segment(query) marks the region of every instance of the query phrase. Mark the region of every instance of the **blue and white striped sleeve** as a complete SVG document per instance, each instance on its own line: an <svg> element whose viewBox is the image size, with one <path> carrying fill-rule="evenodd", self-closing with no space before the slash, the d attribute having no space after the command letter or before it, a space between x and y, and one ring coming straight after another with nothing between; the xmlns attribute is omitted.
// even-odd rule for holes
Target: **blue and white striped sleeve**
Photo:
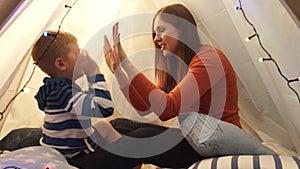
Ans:
<svg viewBox="0 0 300 169"><path fill-rule="evenodd" d="M97 74L97 75L89 77L88 78L89 85L89 89L87 93L85 94L78 94L73 95L74 101L74 106L76 113L77 114L82 116L101 117L108 117L112 115L114 110L113 105L112 99L110 93L108 89L108 86L103 74Z"/></svg>

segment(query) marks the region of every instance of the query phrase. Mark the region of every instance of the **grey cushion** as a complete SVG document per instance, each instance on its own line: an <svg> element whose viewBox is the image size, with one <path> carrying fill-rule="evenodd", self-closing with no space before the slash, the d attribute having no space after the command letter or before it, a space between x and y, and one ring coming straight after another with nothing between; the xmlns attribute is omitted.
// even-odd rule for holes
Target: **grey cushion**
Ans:
<svg viewBox="0 0 300 169"><path fill-rule="evenodd" d="M36 146L40 145L39 142L39 141L42 136L42 132L41 128L19 128L21 129L17 129L13 130L3 138L0 142L0 150L7 150L11 151L26 147L32 146Z"/></svg>

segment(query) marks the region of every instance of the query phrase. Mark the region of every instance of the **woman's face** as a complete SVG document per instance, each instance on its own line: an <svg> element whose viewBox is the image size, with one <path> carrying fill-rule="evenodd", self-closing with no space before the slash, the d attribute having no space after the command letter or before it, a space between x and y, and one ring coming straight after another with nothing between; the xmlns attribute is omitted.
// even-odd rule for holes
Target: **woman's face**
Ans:
<svg viewBox="0 0 300 169"><path fill-rule="evenodd" d="M154 31L156 35L153 40L162 51L164 56L168 56L171 54L175 54L177 57L179 53L179 33L177 29L171 24L167 22L166 22L159 16L157 16L154 22Z"/></svg>

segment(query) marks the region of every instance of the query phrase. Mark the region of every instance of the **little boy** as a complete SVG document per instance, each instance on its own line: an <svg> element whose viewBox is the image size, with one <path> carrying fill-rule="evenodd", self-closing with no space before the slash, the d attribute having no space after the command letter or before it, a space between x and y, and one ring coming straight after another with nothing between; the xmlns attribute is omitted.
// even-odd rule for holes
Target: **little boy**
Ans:
<svg viewBox="0 0 300 169"><path fill-rule="evenodd" d="M115 131L109 122L102 118L93 125L90 117L95 117L104 118L112 115L114 111L112 101L108 87L104 77L96 63L90 58L86 51L79 48L77 38L73 35L67 32L46 31L34 45L32 51L32 57L39 68L49 76L43 79L44 84L39 90L35 97L38 103L39 109L45 112L44 123L42 127L43 132L43 136L40 141L40 145L53 147L59 151L67 158L71 158L79 154L87 154L94 151L98 144L104 140L107 143L113 142L122 136L116 131ZM85 92L74 82L79 78L86 74L89 85L89 90ZM97 133L96 128L99 133Z"/></svg>

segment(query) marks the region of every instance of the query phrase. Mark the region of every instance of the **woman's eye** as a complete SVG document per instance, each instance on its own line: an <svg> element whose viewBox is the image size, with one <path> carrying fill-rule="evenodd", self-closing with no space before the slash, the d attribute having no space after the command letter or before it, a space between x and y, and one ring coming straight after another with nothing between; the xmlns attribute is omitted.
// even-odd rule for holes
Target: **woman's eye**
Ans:
<svg viewBox="0 0 300 169"><path fill-rule="evenodd" d="M161 33L166 29L162 28L158 28L157 31L157 33Z"/></svg>

